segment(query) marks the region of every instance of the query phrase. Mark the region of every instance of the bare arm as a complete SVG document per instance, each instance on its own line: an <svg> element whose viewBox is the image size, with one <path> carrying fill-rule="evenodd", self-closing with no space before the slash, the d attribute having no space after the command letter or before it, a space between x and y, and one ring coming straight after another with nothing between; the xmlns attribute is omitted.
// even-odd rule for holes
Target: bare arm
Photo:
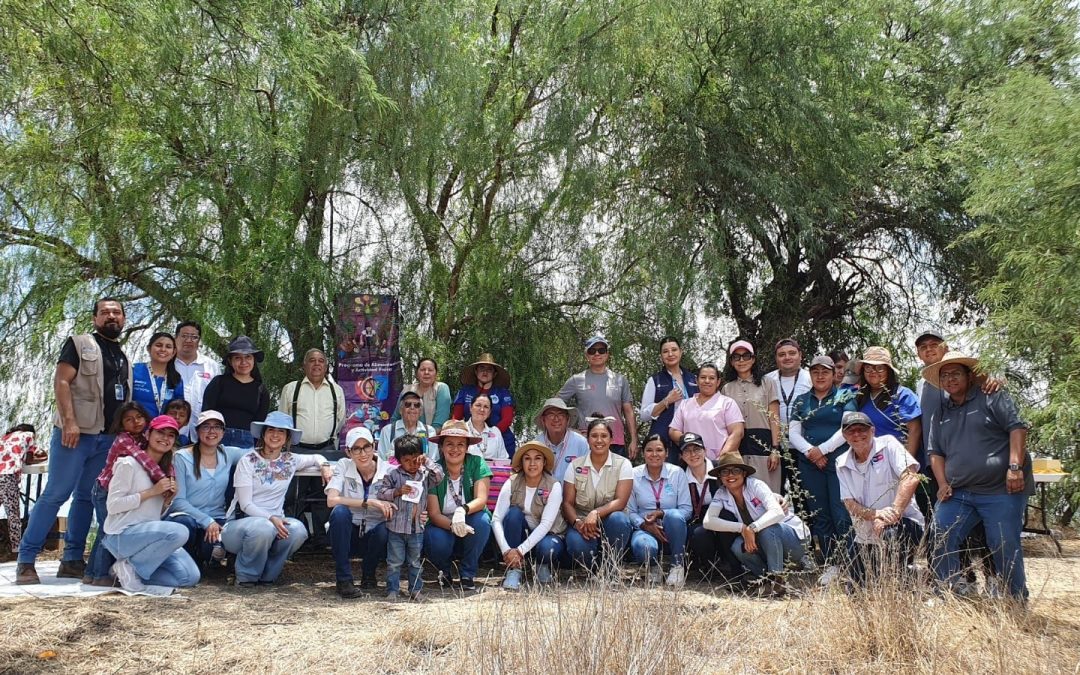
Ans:
<svg viewBox="0 0 1080 675"><path fill-rule="evenodd" d="M563 482L563 488L562 511L565 520L572 526L578 517L576 506L576 485L571 482Z"/></svg>
<svg viewBox="0 0 1080 675"><path fill-rule="evenodd" d="M742 440L745 432L745 422L731 423L727 426L728 436L720 452L721 455L730 452L738 452Z"/></svg>
<svg viewBox="0 0 1080 675"><path fill-rule="evenodd" d="M434 494L429 493L427 509L430 523L445 530L451 530L451 522L449 518L442 513L442 506L439 502L438 497Z"/></svg>
<svg viewBox="0 0 1080 675"><path fill-rule="evenodd" d="M473 488L474 498L465 504L467 514L478 513L486 507L490 486L490 478L484 478L477 481L473 484Z"/></svg>
<svg viewBox="0 0 1080 675"><path fill-rule="evenodd" d="M76 368L67 363L62 362L57 364L54 376L54 394L62 425L62 447L74 448L77 444L80 431L73 407L73 399L70 385L77 375Z"/></svg>
<svg viewBox="0 0 1080 675"><path fill-rule="evenodd" d="M905 445L910 456L916 457L921 444L922 432L922 426L921 419L915 419L907 422L907 435Z"/></svg>

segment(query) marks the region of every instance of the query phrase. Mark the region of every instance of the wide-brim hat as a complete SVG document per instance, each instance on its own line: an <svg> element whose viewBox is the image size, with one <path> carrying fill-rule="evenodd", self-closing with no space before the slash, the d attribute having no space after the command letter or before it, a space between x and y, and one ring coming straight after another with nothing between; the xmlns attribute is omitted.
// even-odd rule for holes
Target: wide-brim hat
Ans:
<svg viewBox="0 0 1080 675"><path fill-rule="evenodd" d="M719 479L721 469L727 467L738 467L745 471L747 476L753 475L756 471L755 467L751 466L745 462L741 454L737 452L729 452L721 455L714 463L714 467L709 471L709 475Z"/></svg>
<svg viewBox="0 0 1080 675"><path fill-rule="evenodd" d="M462 384L476 386L478 382L475 371L477 366L482 365L488 365L494 368L495 372L492 384L493 387L507 388L510 384L510 377L508 371L494 360L493 356L489 353L482 353L476 361L470 365L461 373L460 380Z"/></svg>
<svg viewBox="0 0 1080 675"><path fill-rule="evenodd" d="M968 356L960 352L954 351L948 351L939 362L925 367L922 371L923 379L930 384L940 389L940 369L947 365L961 365L965 366L974 373L977 369L979 362L977 358Z"/></svg>
<svg viewBox="0 0 1080 675"><path fill-rule="evenodd" d="M302 437L303 433L300 429L295 428L292 416L280 411L273 411L262 421L252 422L250 426L250 433L256 439L261 438L267 427L271 427L285 430L289 432L289 446L299 443Z"/></svg>
<svg viewBox="0 0 1080 675"><path fill-rule="evenodd" d="M227 365L230 356L236 354L249 354L254 355L255 362L260 363L264 360L264 353L256 347L250 337L244 335L240 335L234 339L228 344L224 361Z"/></svg>
<svg viewBox="0 0 1080 675"><path fill-rule="evenodd" d="M474 445L479 443L483 440L470 431L466 422L458 420L450 420L443 424L438 433L429 437L430 441L440 445L443 440L447 438L463 438L467 440L468 445Z"/></svg>
<svg viewBox="0 0 1080 675"><path fill-rule="evenodd" d="M887 365L895 374L900 375L893 363L891 354L889 350L883 347L877 346L873 346L866 349L862 358L856 361L855 368L856 373L862 374L863 364L880 365Z"/></svg>
<svg viewBox="0 0 1080 675"><path fill-rule="evenodd" d="M535 426L543 430L542 418L545 412L552 408L567 412L569 418L568 427L575 427L577 422L577 411L575 407L569 405L559 397L553 397L545 400L543 406L535 416L533 420Z"/></svg>
<svg viewBox="0 0 1080 675"><path fill-rule="evenodd" d="M518 473L522 471L522 464L525 453L531 450L539 451L543 455L545 463L545 471L548 473L553 473L554 469L555 458L552 450L542 443L534 440L526 443L517 448L511 463L511 472Z"/></svg>

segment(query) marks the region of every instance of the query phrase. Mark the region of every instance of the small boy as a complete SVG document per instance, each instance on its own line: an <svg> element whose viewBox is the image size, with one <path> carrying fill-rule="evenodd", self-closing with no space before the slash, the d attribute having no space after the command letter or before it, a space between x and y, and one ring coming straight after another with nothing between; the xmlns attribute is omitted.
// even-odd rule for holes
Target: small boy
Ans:
<svg viewBox="0 0 1080 675"><path fill-rule="evenodd" d="M394 441L394 455L399 465L385 474L377 495L378 500L393 503L396 509L386 524L388 537L387 550L387 600L396 600L400 591L400 571L403 563L408 563L409 593L411 599L418 600L422 588L421 571L421 550L423 543L423 527L427 517L422 518L427 500L428 490L436 486L442 481L444 474L443 469L424 454L422 441L418 436L409 434L398 438ZM407 484L418 481L420 486ZM410 500L402 499L407 494ZM418 497L418 501L414 503L412 499Z"/></svg>
<svg viewBox="0 0 1080 675"><path fill-rule="evenodd" d="M191 444L189 437L182 431L186 430L190 420L192 408L188 401L181 399L176 399L169 402L163 414L173 417L177 422L182 433L178 436L178 445L181 447L186 446Z"/></svg>

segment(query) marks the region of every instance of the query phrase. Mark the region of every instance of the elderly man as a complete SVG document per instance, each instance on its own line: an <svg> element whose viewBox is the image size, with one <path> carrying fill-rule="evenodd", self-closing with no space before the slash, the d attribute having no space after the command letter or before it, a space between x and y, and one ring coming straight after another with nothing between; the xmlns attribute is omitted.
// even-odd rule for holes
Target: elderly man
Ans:
<svg viewBox="0 0 1080 675"><path fill-rule="evenodd" d="M377 449L380 459L387 460L394 456L394 445L395 439L407 435L414 435L419 438L425 455L436 462L440 456L437 444L429 442L430 437L435 436L435 430L420 420L422 405L422 400L419 394L413 390L404 390L399 399L398 406L399 420L384 425L380 431Z"/></svg>
<svg viewBox="0 0 1080 675"><path fill-rule="evenodd" d="M596 413L614 419L611 450L632 460L637 456L638 448L636 417L634 410L628 381L624 376L609 369L610 349L608 339L598 333L585 342L585 353L589 368L570 377L559 391L557 396L568 403L574 401L578 410L583 412L578 417L578 430L584 431L589 417Z"/></svg>
<svg viewBox="0 0 1080 675"><path fill-rule="evenodd" d="M111 298L102 298L93 305L93 333L69 337L63 345L55 371L53 385L56 404L50 448L48 482L30 514L28 524L20 544L16 574L16 584L40 584L35 567L36 559L54 522L59 508L71 497L64 551L56 577L82 579L85 570L84 551L92 515L91 490L96 478L103 468L114 437L108 431L118 408L132 396L132 372L129 362L118 341L125 323L125 313L121 302ZM99 513L99 520L103 521L106 514Z"/></svg>
<svg viewBox="0 0 1080 675"><path fill-rule="evenodd" d="M1028 595L1020 537L1028 496L1035 491L1030 458L1026 449L1027 425L1019 416L1015 402L1005 391L987 395L980 387L976 378L978 360L957 352L948 352L936 363L923 369L924 380L947 394L933 418L928 445L932 469L939 485L937 505L934 514L934 548L932 564L938 579L949 585L955 585L960 574L959 552L972 528L980 522L985 526L987 543L992 554L995 568L1005 581L1009 595L1025 601Z"/></svg>
<svg viewBox="0 0 1080 675"><path fill-rule="evenodd" d="M182 321L176 328L175 337L177 351L175 361L175 366L184 383L184 397L191 405L190 421L188 426L180 431L190 438L196 439L195 422L201 412L204 391L211 380L222 373L222 368L219 360L210 358L199 353L199 347L201 343L201 326L197 321Z"/></svg>
<svg viewBox="0 0 1080 675"><path fill-rule="evenodd" d="M320 454L330 462L344 458L344 453L338 449L338 434L346 418L344 393L340 386L328 378L328 362L324 352L313 347L305 353L302 365L304 376L301 380L288 383L283 387L279 400L279 410L291 416L295 421L296 427L302 431L301 441L292 447L292 451L301 454ZM294 477L287 494L285 509L286 513L297 518L310 507L313 529L312 546L321 546L328 542L325 528L330 512L323 497L323 485L319 477Z"/></svg>
<svg viewBox="0 0 1080 675"><path fill-rule="evenodd" d="M922 536L925 520L912 499L919 482L918 463L895 437L887 435L876 437L872 420L863 412L849 411L844 413L841 424L842 433L850 449L837 459L836 467L841 499L850 514L853 524L848 537L848 552L851 563L851 574L856 581L865 584L867 577L866 562L879 567L888 555L897 569L904 570L912 562L915 548Z"/></svg>
<svg viewBox="0 0 1080 675"><path fill-rule="evenodd" d="M566 468L577 457L587 455L589 451L588 443L583 436L571 428L576 420L576 409L566 404L561 398L555 397L546 400L542 408L534 419L534 424L543 431L534 439L551 449L555 457L553 476L556 481L562 482Z"/></svg>

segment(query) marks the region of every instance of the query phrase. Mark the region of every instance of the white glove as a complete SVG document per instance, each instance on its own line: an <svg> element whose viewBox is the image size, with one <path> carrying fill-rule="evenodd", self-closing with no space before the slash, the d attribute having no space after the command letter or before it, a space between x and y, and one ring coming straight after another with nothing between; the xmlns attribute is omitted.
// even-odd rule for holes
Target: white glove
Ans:
<svg viewBox="0 0 1080 675"><path fill-rule="evenodd" d="M474 528L466 524L466 509L463 507L458 507L455 511L452 520L451 529L454 535L460 538L464 537L475 532Z"/></svg>

